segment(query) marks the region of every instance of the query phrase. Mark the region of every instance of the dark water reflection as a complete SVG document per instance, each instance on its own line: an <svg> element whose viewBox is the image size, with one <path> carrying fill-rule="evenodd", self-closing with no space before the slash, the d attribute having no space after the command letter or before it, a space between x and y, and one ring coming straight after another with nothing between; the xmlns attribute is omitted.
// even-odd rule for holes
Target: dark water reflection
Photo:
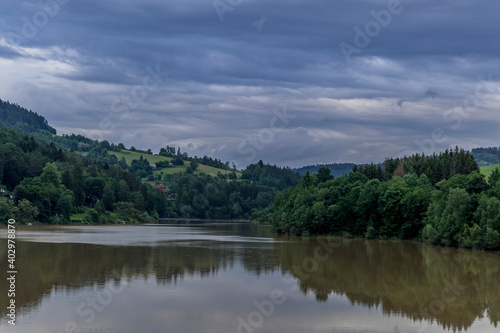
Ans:
<svg viewBox="0 0 500 333"><path fill-rule="evenodd" d="M14 328L7 325L6 308L8 304L6 279L0 279L0 332L209 332L444 332L448 331L495 332L500 316L500 254L428 246L416 243L386 241L301 239L272 236L268 228L244 224L205 223L189 225L25 228L18 231L17 254L18 275L16 298L18 323ZM0 266L5 273L7 267L5 229L0 242Z"/></svg>

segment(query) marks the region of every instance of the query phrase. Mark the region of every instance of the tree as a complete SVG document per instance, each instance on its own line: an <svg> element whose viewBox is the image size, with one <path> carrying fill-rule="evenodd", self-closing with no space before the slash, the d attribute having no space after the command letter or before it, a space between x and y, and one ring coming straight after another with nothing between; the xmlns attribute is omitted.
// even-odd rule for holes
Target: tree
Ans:
<svg viewBox="0 0 500 333"><path fill-rule="evenodd" d="M490 175L489 180L488 178L488 183L492 186L500 182L500 172L498 167L496 168L494 168L494 169Z"/></svg>
<svg viewBox="0 0 500 333"><path fill-rule="evenodd" d="M130 192L130 189L126 181L122 179L122 180L119 181L117 185L117 198L116 198L118 202L123 202L127 201L129 192Z"/></svg>
<svg viewBox="0 0 500 333"><path fill-rule="evenodd" d="M59 216L63 217L64 221L69 222L72 209L73 199L72 193L68 191L66 194L61 195L57 201L55 209L56 214L61 215Z"/></svg>
<svg viewBox="0 0 500 333"><path fill-rule="evenodd" d="M17 207L15 207L14 203L11 199L3 197L0 197L0 221L6 221L10 219L14 218L15 215L17 215L18 211Z"/></svg>
<svg viewBox="0 0 500 333"><path fill-rule="evenodd" d="M56 188L60 186L61 184L61 176L55 163L47 163L43 169L43 171L40 177L43 183L48 184L53 184Z"/></svg>
<svg viewBox="0 0 500 333"><path fill-rule="evenodd" d="M181 156L180 155L176 155L172 160L172 164L177 165L184 165L184 162Z"/></svg>
<svg viewBox="0 0 500 333"><path fill-rule="evenodd" d="M24 153L21 148L17 147L14 143L9 142L3 145L0 145L0 156L3 156L2 160L3 162L3 184L7 186L8 190L13 190L25 176L27 166L24 159Z"/></svg>
<svg viewBox="0 0 500 333"><path fill-rule="evenodd" d="M80 165L76 165L74 169L73 167L72 173L72 177L73 187L72 189L75 202L76 205L79 206L83 205L85 199L84 186L84 178L82 169Z"/></svg>
<svg viewBox="0 0 500 333"><path fill-rule="evenodd" d="M108 182L104 187L102 197L102 201L104 205L105 209L110 211L113 210L113 204L115 201L115 195L114 191L113 186L112 184Z"/></svg>
<svg viewBox="0 0 500 333"><path fill-rule="evenodd" d="M23 199L18 203L19 215L22 223L23 222L34 222L34 220L39 214L38 208L35 206L29 201L25 199Z"/></svg>
<svg viewBox="0 0 500 333"><path fill-rule="evenodd" d="M383 205L382 208L382 220L383 224L380 230L381 234L387 237L391 237L396 236L403 224L404 205L402 202L404 196L409 190L405 182L400 178L394 178L388 189L382 198Z"/></svg>
<svg viewBox="0 0 500 333"><path fill-rule="evenodd" d="M195 170L197 169L199 165L197 161L194 158L192 161L191 159L190 166L193 171L197 171Z"/></svg>
<svg viewBox="0 0 500 333"><path fill-rule="evenodd" d="M397 166L395 170L394 171L393 175L397 177L404 177L406 173L406 171L401 160L398 160Z"/></svg>
<svg viewBox="0 0 500 333"><path fill-rule="evenodd" d="M328 168L323 167L318 170L318 181L322 183L323 183L334 178L331 174L331 170Z"/></svg>

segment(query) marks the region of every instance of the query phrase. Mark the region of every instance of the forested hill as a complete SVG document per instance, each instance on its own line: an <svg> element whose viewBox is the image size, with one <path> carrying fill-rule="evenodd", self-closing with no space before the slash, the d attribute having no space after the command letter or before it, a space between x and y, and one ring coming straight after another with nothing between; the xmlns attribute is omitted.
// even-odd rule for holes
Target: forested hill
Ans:
<svg viewBox="0 0 500 333"><path fill-rule="evenodd" d="M319 169L324 168L328 168L333 176L336 177L349 174L352 170L355 164L353 163L334 163L330 164L319 164L306 166L299 168L295 168L291 170L297 172L301 175L305 174L308 170L311 173L316 173Z"/></svg>
<svg viewBox="0 0 500 333"><path fill-rule="evenodd" d="M53 134L56 134L56 130L48 124L48 121L44 117L37 114L37 113L24 108L16 104L0 100L0 122L6 127L23 132L32 133L42 130L48 131Z"/></svg>
<svg viewBox="0 0 500 333"><path fill-rule="evenodd" d="M485 148L481 147L482 148L474 148L471 152L474 157L480 166L485 166L494 164L498 164L500 160L500 147L489 147Z"/></svg>
<svg viewBox="0 0 500 333"><path fill-rule="evenodd" d="M199 158L169 146L162 148L157 155L150 150L126 149L123 144L111 144L105 140L101 142L78 135L69 135L58 136L43 117L10 103L1 102L4 117L0 127L0 224L13 217L21 223L36 222L55 224L66 224L72 221L80 223L155 222L159 217L182 218L204 218L245 219L256 218L267 219L275 197L280 190L297 184L300 176L288 168L282 168L258 162L241 171L219 160L206 156Z"/></svg>

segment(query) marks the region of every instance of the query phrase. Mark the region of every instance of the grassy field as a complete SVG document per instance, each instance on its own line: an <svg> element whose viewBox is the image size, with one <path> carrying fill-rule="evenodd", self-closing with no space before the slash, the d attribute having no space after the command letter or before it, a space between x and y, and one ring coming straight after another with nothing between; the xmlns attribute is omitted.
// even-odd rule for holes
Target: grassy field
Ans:
<svg viewBox="0 0 500 333"><path fill-rule="evenodd" d="M161 161L170 161L173 159L167 157L154 155L150 155L138 152L135 152L127 150L121 150L120 152L110 151L107 153L115 155L120 161L123 156L125 159L127 164L130 165L133 159L139 160L141 155L151 163L157 163Z"/></svg>
<svg viewBox="0 0 500 333"><path fill-rule="evenodd" d="M481 173L487 176L490 175L493 170L499 167L496 163L495 165L492 165L480 167L480 169Z"/></svg>
<svg viewBox="0 0 500 333"><path fill-rule="evenodd" d="M130 150L123 150L119 152L111 151L107 152L116 156L119 161L123 157L129 166L134 159L139 160L141 155L151 163L157 163L163 161L167 161L171 162L172 158L162 156L154 155L150 155L138 152L128 151ZM199 164L198 169L193 173L196 174L204 173L206 174L215 177L219 171L223 174L227 174L233 172L227 170L215 168L210 166ZM185 172L185 170L188 166L190 162L185 162L185 165L181 166L176 166L167 168L163 168L160 170L154 170L153 173L156 176L162 172L165 175L169 174L173 174L181 172ZM241 175L237 172L238 177Z"/></svg>
<svg viewBox="0 0 500 333"><path fill-rule="evenodd" d="M81 213L72 215L71 214L70 221L74 222L78 222L83 221L86 219L85 214L86 213Z"/></svg>

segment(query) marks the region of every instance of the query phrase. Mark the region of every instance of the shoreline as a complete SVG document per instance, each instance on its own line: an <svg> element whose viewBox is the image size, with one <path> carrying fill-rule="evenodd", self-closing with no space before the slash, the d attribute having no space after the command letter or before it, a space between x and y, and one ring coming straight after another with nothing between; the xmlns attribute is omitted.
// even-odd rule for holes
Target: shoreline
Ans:
<svg viewBox="0 0 500 333"><path fill-rule="evenodd" d="M160 218L159 220L158 218L158 223L164 222L167 221L175 221L196 222L238 222L236 223L245 222L251 222L251 220L243 219L211 219L191 218Z"/></svg>

